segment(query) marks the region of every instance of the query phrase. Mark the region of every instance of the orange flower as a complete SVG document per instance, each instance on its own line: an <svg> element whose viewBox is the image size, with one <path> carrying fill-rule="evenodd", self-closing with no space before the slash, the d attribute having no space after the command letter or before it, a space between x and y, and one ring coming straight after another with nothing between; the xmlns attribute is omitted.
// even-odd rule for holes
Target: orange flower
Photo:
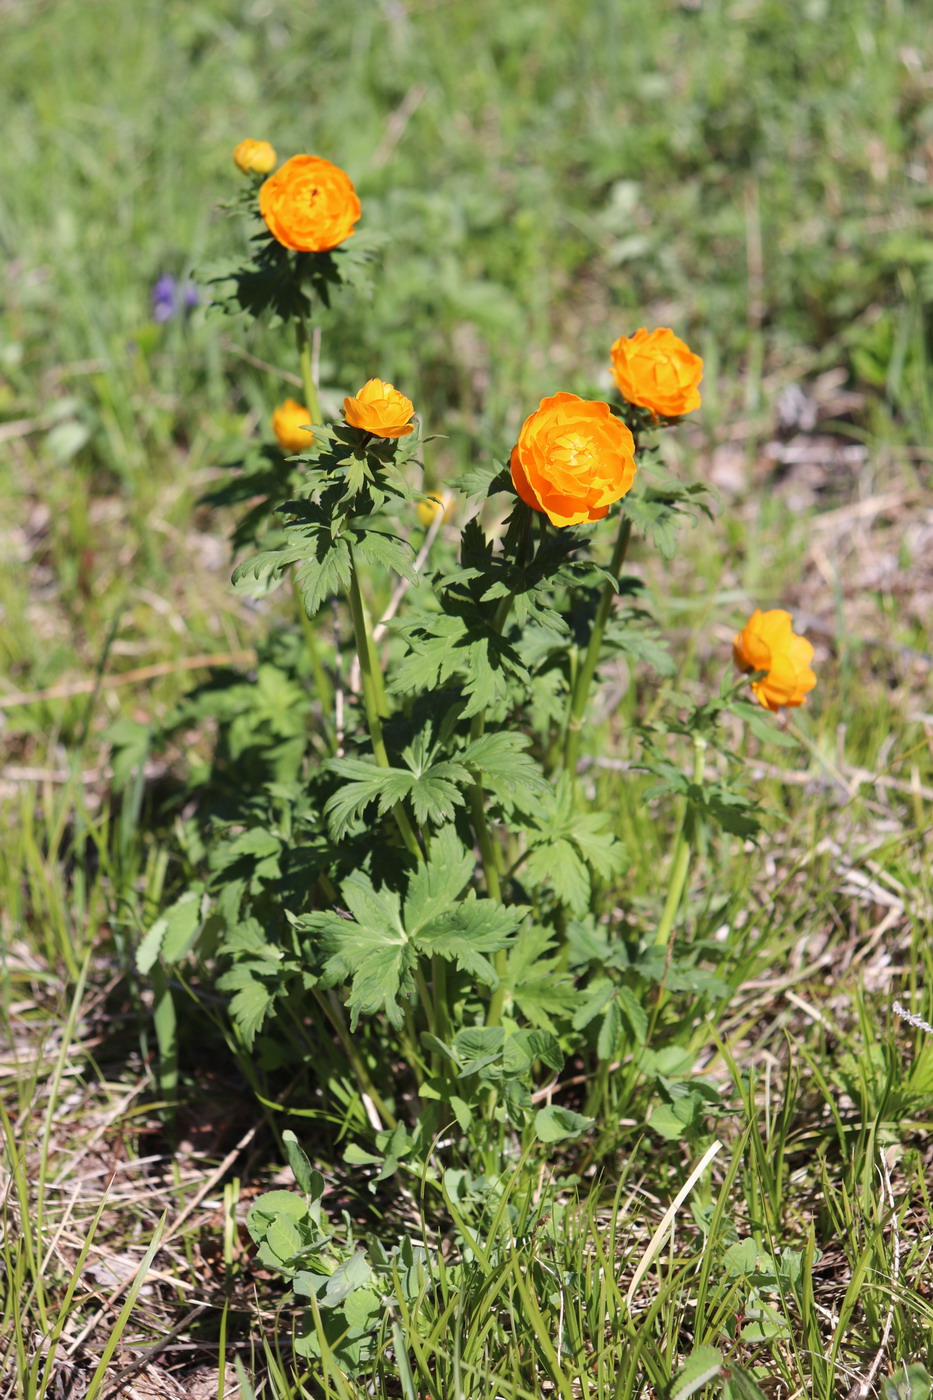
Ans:
<svg viewBox="0 0 933 1400"><path fill-rule="evenodd" d="M243 174L255 173L266 175L274 168L277 159L276 152L269 142L255 140L247 138L240 142L233 151L233 160Z"/></svg>
<svg viewBox="0 0 933 1400"><path fill-rule="evenodd" d="M547 515L552 524L561 527L604 518L610 506L630 490L636 473L633 435L604 402L583 400L576 395L563 392L541 400L539 408L526 419L510 457L512 481L520 498L534 509Z"/></svg>
<svg viewBox="0 0 933 1400"><path fill-rule="evenodd" d="M355 224L361 216L361 207L352 183L344 171L323 158L302 154L291 157L259 189L259 210L273 237L285 247L296 251L321 252L333 249L353 235Z"/></svg>
<svg viewBox="0 0 933 1400"><path fill-rule="evenodd" d="M735 665L744 672L764 671L764 677L751 683L756 698L763 707L776 712L780 706L800 706L806 703L806 694L816 686L816 677L810 666L815 650L808 640L792 632L792 617L781 608L764 612L756 609L742 631L735 636L733 646Z"/></svg>
<svg viewBox="0 0 933 1400"><path fill-rule="evenodd" d="M312 420L308 409L294 399L288 398L276 408L272 415L271 426L274 434L283 452L294 454L303 451L310 447L313 439L310 431Z"/></svg>
<svg viewBox="0 0 933 1400"><path fill-rule="evenodd" d="M344 417L347 424L382 438L395 439L408 435L414 430L410 420L414 412L413 403L392 385L373 377L360 389L355 397L345 397L344 402Z"/></svg>
<svg viewBox="0 0 933 1400"><path fill-rule="evenodd" d="M675 417L689 412L701 406L699 387L703 372L703 359L690 351L686 344L669 329L660 327L649 333L643 326L631 337L620 336L611 347L612 371L621 394L631 404L648 409L657 416Z"/></svg>

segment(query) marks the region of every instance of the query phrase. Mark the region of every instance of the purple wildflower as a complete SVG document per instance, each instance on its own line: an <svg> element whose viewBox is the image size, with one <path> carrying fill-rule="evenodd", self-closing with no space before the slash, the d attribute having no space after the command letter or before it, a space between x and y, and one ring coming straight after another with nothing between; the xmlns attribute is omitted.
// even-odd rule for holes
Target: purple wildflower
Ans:
<svg viewBox="0 0 933 1400"><path fill-rule="evenodd" d="M186 314L198 305L200 299L197 287L190 280L180 284L172 274L167 273L160 276L153 285L150 294L151 309L153 320L158 323L165 323L181 313Z"/></svg>
<svg viewBox="0 0 933 1400"><path fill-rule="evenodd" d="M150 296L153 321L163 323L172 319L176 312L176 301L178 289L176 279L170 274L164 274L157 279L152 288Z"/></svg>

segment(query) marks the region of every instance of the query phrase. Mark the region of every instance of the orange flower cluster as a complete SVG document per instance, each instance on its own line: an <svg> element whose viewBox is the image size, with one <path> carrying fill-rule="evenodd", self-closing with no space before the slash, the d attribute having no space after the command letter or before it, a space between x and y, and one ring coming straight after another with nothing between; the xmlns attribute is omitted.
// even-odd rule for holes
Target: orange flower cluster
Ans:
<svg viewBox="0 0 933 1400"><path fill-rule="evenodd" d="M542 400L538 409L525 420L509 461L513 483L520 498L532 508L547 515L552 524L563 527L604 518L610 505L627 493L635 479L634 441L630 430L611 413L608 403L584 400L571 393L560 393Z"/></svg>
<svg viewBox="0 0 933 1400"><path fill-rule="evenodd" d="M344 398L344 418L348 425L387 439L397 439L413 432L413 426L410 421L414 413L413 403L391 384L372 377L355 395Z"/></svg>
<svg viewBox="0 0 933 1400"><path fill-rule="evenodd" d="M351 180L343 170L321 157L302 154L292 157L261 185L259 193L259 210L273 237L286 248L306 252L323 252L333 249L353 235L354 226L361 216L361 206Z"/></svg>
<svg viewBox="0 0 933 1400"><path fill-rule="evenodd" d="M660 327L649 333L643 326L631 337L620 336L611 347L612 371L620 392L629 403L647 409L657 417L671 417L683 415L699 407L701 402L699 387L703 372L703 360L688 349L686 344L669 329Z"/></svg>
<svg viewBox="0 0 933 1400"><path fill-rule="evenodd" d="M247 138L240 142L233 151L233 159L239 170L243 173L267 174L274 168L277 158L275 150L268 141L258 141Z"/></svg>
<svg viewBox="0 0 933 1400"><path fill-rule="evenodd" d="M271 424L272 430L283 452L294 454L305 450L312 445L312 435L309 430L312 424L311 416L307 408L292 398L288 398L272 413Z"/></svg>
<svg viewBox="0 0 933 1400"><path fill-rule="evenodd" d="M764 612L756 609L742 631L733 639L734 662L743 673L766 672L762 678L751 682L754 695L763 707L776 712L780 706L794 707L805 704L807 694L816 686L816 677L810 666L815 650L807 639L794 633L790 614L780 608Z"/></svg>

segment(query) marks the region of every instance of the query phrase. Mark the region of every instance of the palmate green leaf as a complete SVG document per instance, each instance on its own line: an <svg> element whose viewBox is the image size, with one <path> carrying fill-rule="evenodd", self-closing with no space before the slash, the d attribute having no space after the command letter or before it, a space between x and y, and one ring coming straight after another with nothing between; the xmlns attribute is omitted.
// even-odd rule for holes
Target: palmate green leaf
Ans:
<svg viewBox="0 0 933 1400"><path fill-rule="evenodd" d="M449 606L457 611L424 614L412 623L396 625L395 630L405 636L411 650L398 667L391 689L399 693L421 692L440 689L457 676L466 702L461 717L469 718L496 701L507 697L510 681L529 683L529 674L518 653L511 643L492 628L489 619L477 604L457 598Z"/></svg>
<svg viewBox="0 0 933 1400"><path fill-rule="evenodd" d="M604 640L606 652L618 652L639 664L649 666L660 676L668 677L676 674L676 665L670 654L666 641L661 639L656 629L647 630L645 625L635 625L631 614L623 615L612 619L606 629Z"/></svg>
<svg viewBox="0 0 933 1400"><path fill-rule="evenodd" d="M468 784L468 775L461 765L450 762L442 762L434 765L421 776L410 775L411 780L408 795L418 824L448 822L453 819L455 807L465 805L465 800L460 789Z"/></svg>
<svg viewBox="0 0 933 1400"><path fill-rule="evenodd" d="M462 494L470 503L487 498L496 493L511 489L512 485L508 466L493 460L471 466L450 483L452 489Z"/></svg>
<svg viewBox="0 0 933 1400"><path fill-rule="evenodd" d="M416 939L423 930L448 913L470 880L474 867L474 857L462 845L453 828L445 827L432 841L430 859L419 866L412 876L405 899L404 912L406 927Z"/></svg>
<svg viewBox="0 0 933 1400"><path fill-rule="evenodd" d="M512 677L527 682L528 676L518 657L517 653L496 634L485 637L480 637L471 642L468 649L466 664L466 680L462 690L467 700L462 716L465 720L491 707L497 700L506 698L508 677Z"/></svg>
<svg viewBox="0 0 933 1400"><path fill-rule="evenodd" d="M341 537L333 539L321 532L315 537L313 553L310 546L299 556L300 562L296 577L296 581L308 618L313 618L328 599L341 591L346 592L350 587L352 580L351 556L346 540Z"/></svg>
<svg viewBox="0 0 933 1400"><path fill-rule="evenodd" d="M274 1002L274 994L259 977L255 976L249 965L238 964L222 975L217 982L218 990L235 992L230 1003L230 1012L247 1049L251 1049L255 1038Z"/></svg>
<svg viewBox="0 0 933 1400"><path fill-rule="evenodd" d="M397 784L399 777L403 783L411 776L402 770L381 768L372 761L353 758L330 760L328 767L345 780L342 786L325 804L324 811L334 840L341 840L353 822L360 818L368 806L382 797L388 785Z"/></svg>
<svg viewBox="0 0 933 1400"><path fill-rule="evenodd" d="M297 283L288 250L265 237L260 236L253 240L255 249L251 262L228 268L215 267L209 281L214 288L214 304L229 314L246 313L251 319L268 318L273 326L298 316L307 317L311 309L311 301Z"/></svg>
<svg viewBox="0 0 933 1400"><path fill-rule="evenodd" d="M495 1057L501 1052L505 1038L505 1031L501 1026L494 1027L467 1027L456 1034L453 1047L462 1062L484 1059L488 1056Z"/></svg>
<svg viewBox="0 0 933 1400"><path fill-rule="evenodd" d="M399 665L390 683L390 690L403 694L438 690L463 663L455 651L462 643L467 631L466 624L462 617L437 614L428 619L420 618L411 623L394 623L392 629L404 636L411 650Z"/></svg>
<svg viewBox="0 0 933 1400"><path fill-rule="evenodd" d="M701 483L684 483L665 471L658 463L651 463L651 474L655 485L642 484L624 498L621 508L623 513L647 540L654 544L664 558L672 558L676 550L678 528L685 521L695 526L700 514L712 517L708 488ZM640 472L643 482L647 483L647 476Z"/></svg>
<svg viewBox="0 0 933 1400"><path fill-rule="evenodd" d="M403 577L413 583L416 577L414 570L414 551L407 541L379 530L354 528L349 532L353 535L355 553L361 562L382 567Z"/></svg>
<svg viewBox="0 0 933 1400"><path fill-rule="evenodd" d="M484 785L491 794L503 797L510 807L520 806L523 798L536 802L544 795L549 795L552 790L540 767L528 752L530 741L526 735L512 731L488 732L470 743L459 756L460 761L482 777Z"/></svg>
<svg viewBox="0 0 933 1400"><path fill-rule="evenodd" d="M507 1077L525 1074L538 1059L556 1074L561 1071L565 1063L558 1039L547 1030L526 1028L517 1031L506 1038L502 1058L503 1072Z"/></svg>
<svg viewBox="0 0 933 1400"><path fill-rule="evenodd" d="M585 999L574 1015L572 1024L576 1031L584 1028L599 1015L604 1012L607 1006L614 1000L616 991L615 984L607 978L597 978L589 986Z"/></svg>
<svg viewBox="0 0 933 1400"><path fill-rule="evenodd" d="M583 814L574 811L571 786L564 774L558 782L549 799L541 799L533 816L539 830L528 832L528 839L531 850L525 869L525 878L531 886L548 888L577 915L584 913L590 901L592 873L607 879L623 870L626 857L624 847L608 829L610 818L604 813Z"/></svg>
<svg viewBox="0 0 933 1400"><path fill-rule="evenodd" d="M231 581L234 589L252 596L263 596L280 583L286 567L304 557L301 547L284 546L280 549L262 551L244 561L234 570Z"/></svg>
<svg viewBox="0 0 933 1400"><path fill-rule="evenodd" d="M510 937L528 912L525 906L506 907L490 899L479 899L471 889L463 901L453 905L446 913L441 913L420 929L416 940L419 951L455 962L460 969L483 981L490 988L498 987L499 979L492 964L485 955L494 953L506 947Z"/></svg>
<svg viewBox="0 0 933 1400"><path fill-rule="evenodd" d="M733 791L719 784L709 784L703 789L702 802L696 804L706 819L710 820L728 833L744 839L754 840L760 829L760 822L755 802L744 795Z"/></svg>
<svg viewBox="0 0 933 1400"><path fill-rule="evenodd" d="M528 920L523 923L511 945L507 960L505 983L507 996L529 1023L550 1031L555 1030L552 1017L563 1017L569 1014L578 1000L579 994L558 956L550 956L557 944L550 930Z"/></svg>
<svg viewBox="0 0 933 1400"><path fill-rule="evenodd" d="M591 888L590 876L585 863L572 842L564 837L543 842L532 850L525 866L525 879L534 887L542 886L552 891L556 898L577 915L585 912L589 904Z"/></svg>
<svg viewBox="0 0 933 1400"><path fill-rule="evenodd" d="M631 492L622 503L622 511L644 538L654 545L665 559L672 559L676 553L678 527L680 522L679 512L663 500L652 499L647 496L634 497Z"/></svg>
<svg viewBox="0 0 933 1400"><path fill-rule="evenodd" d="M351 1026L355 1028L361 1015L383 1010L396 1028L403 1022L401 1001L414 995L413 971L419 956L444 958L491 988L499 982L488 956L504 948L528 912L524 906L507 907L469 891L464 899L458 898L473 868L473 857L464 850L453 831L440 833L434 840L431 858L412 875L404 901L404 919L400 894L387 889L376 890L366 875L356 871L341 886L341 897L352 917L347 919L332 911L293 917L294 927L318 935L316 950L324 955L322 986L350 983Z"/></svg>
<svg viewBox="0 0 933 1400"><path fill-rule="evenodd" d="M472 780L468 771L460 764L449 762L434 764L421 774L395 767L383 768L372 762L356 759L339 759L330 761L328 767L347 781L326 803L325 810L335 840L340 840L371 803L377 802L380 815L384 815L401 800L410 799L418 824L450 822L457 807L466 804L461 789L469 786Z"/></svg>
<svg viewBox="0 0 933 1400"><path fill-rule="evenodd" d="M619 873L625 868L626 858L625 848L608 828L610 821L609 815L604 813L578 813L574 818L571 839L591 869L601 877L607 879Z"/></svg>
<svg viewBox="0 0 933 1400"><path fill-rule="evenodd" d="M351 1029L355 1029L361 1014L374 1014L383 1009L396 1030L402 1025L404 1016L400 1000L410 998L414 990L412 971L418 956L401 921L399 895L391 890L375 890L365 874L355 871L341 886L342 896L354 917L346 920L333 913L310 914L296 921L298 926L320 934L325 960L321 985L331 987L350 981L348 1004L351 1014Z"/></svg>

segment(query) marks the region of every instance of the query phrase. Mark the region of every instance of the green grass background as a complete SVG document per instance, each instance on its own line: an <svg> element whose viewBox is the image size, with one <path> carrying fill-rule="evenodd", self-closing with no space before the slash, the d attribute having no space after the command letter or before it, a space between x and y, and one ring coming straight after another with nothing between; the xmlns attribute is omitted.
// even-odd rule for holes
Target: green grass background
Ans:
<svg viewBox="0 0 933 1400"><path fill-rule="evenodd" d="M251 646L258 620L228 589L227 519L194 503L246 437L261 435L296 366L282 336L198 309L187 323L152 324L149 287L165 271L206 285L212 263L243 246L244 228L220 208L238 189L230 150L246 134L334 159L355 179L368 226L388 239L371 299L350 300L322 320L321 381L328 406L377 373L409 393L438 442L429 469L438 481L488 449L502 455L542 393L606 393L609 342L642 324L671 324L705 359L704 409L673 450L679 470L705 476L727 457L737 472L714 525L688 534L672 570L638 558L690 687L723 673L732 633L753 605L788 605L817 643L820 680L798 750L755 754L751 774L774 815L761 853L714 849L697 874L693 913L698 934L731 939L728 995L679 1037L730 1086L722 1169L698 1205L727 1223L707 1251L689 1229L662 1251L655 1304L632 1331L605 1277L639 1255L694 1159L627 1126L620 1162L544 1242L512 1221L512 1244L553 1320L555 1270L583 1344L555 1360L506 1261L453 1302L408 1377L380 1368L381 1394L630 1394L662 1390L693 1342L727 1346L771 1394L845 1395L883 1349L875 1384L901 1362L930 1364L930 1041L893 1017L894 995L931 1021L930 678L933 253L933 42L928 4L898 0L712 0L652 7L632 0L441 0L119 3L115 0L5 0L0 14L0 699L166 663L158 678L0 709L5 1146L3 1350L9 1395L43 1395L61 1363L35 1344L67 1321L78 1335L98 1306L78 1283L78 1248L44 1249L62 1219L62 1182L103 1114L132 1158L144 1151L124 1102L128 1079L148 1087L145 1055L98 1065L82 1038L173 875L172 839L142 807L107 805L107 725L163 715L191 680L174 662ZM832 372L858 399L828 436L865 451L822 467L803 494L764 458L781 385ZM727 1323L753 1286L727 1269L725 1250L745 1237L803 1250L805 1286L785 1308L790 1329L768 1344L728 1337ZM635 862L630 892L651 903L669 844L668 829L608 771L601 773ZM261 1305L230 1328L231 1347L270 1394L303 1394ZM107 1214L100 1238L137 1265L159 1212L139 1197ZM177 1239L218 1316L224 1303L195 1254L222 1227L197 1212ZM119 1320L114 1308L72 1355L91 1374ZM174 1180L180 1204L223 1153L211 1146ZM249 1277L235 1244L229 1191L222 1254L230 1277ZM614 1225L613 1190L631 1174L639 1205ZM153 1335L165 1316L150 1301L132 1316L140 1335ZM74 1218L86 1241L99 1200L90 1187ZM307 1393L347 1394L347 1381L325 1374ZM624 748L624 712L606 732L610 755ZM208 736L190 734L176 761L203 755ZM224 1351L215 1329L197 1334L205 1357ZM62 1087L73 1080L84 1093L77 1110Z"/></svg>

